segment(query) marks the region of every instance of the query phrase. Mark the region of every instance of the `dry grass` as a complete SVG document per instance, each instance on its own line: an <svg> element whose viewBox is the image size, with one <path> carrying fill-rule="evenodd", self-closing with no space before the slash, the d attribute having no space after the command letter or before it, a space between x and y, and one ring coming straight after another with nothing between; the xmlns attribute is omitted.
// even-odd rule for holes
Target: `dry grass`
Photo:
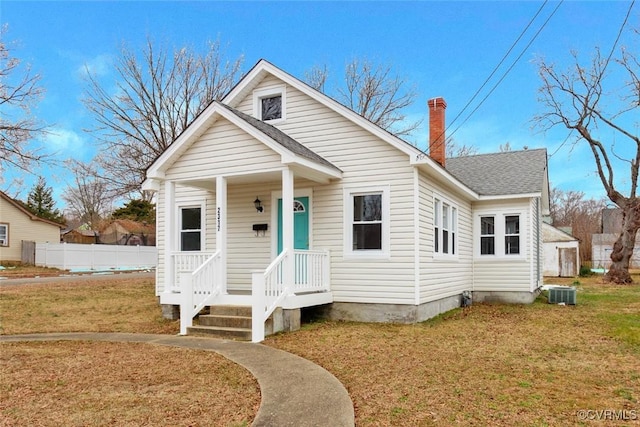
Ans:
<svg viewBox="0 0 640 427"><path fill-rule="evenodd" d="M433 320L415 325L394 325L330 322L312 324L297 332L268 338L267 344L299 355L317 363L333 373L347 388L355 404L357 426L387 426L512 425L549 426L581 425L576 411L609 409L628 412L626 425L640 425L640 286L620 288L596 283L591 279L580 288L577 307L549 305L543 297L530 306L502 305L475 305L466 309L459 309Z"/></svg>
<svg viewBox="0 0 640 427"><path fill-rule="evenodd" d="M248 371L215 353L135 343L35 342L33 343L0 343L0 426L158 426L162 425L179 426L211 425L232 426L250 425L260 404L260 392L257 382ZM178 322L163 320L153 289L153 279L128 280L111 276L101 280L43 284L0 286L0 331L4 334L51 332L131 332L176 334Z"/></svg>
<svg viewBox="0 0 640 427"><path fill-rule="evenodd" d="M74 281L27 285L5 285L0 288L0 333L5 334L60 332L128 332L176 334L180 324L176 321L168 321L162 318L160 308L154 295L153 280L141 278L127 280L125 275L120 275L116 278L105 276L104 280L88 280L74 279Z"/></svg>
<svg viewBox="0 0 640 427"><path fill-rule="evenodd" d="M5 277L14 279L17 278L44 277L58 276L64 274L68 274L68 271L54 268L42 267L32 265L18 264L12 265L6 264L8 265L2 265L6 268L0 270L0 277Z"/></svg>
<svg viewBox="0 0 640 427"><path fill-rule="evenodd" d="M629 419L633 413L640 418L640 286L608 286L595 279L580 279L577 307L548 305L543 297L530 306L476 304L416 325L404 325L321 322L305 325L301 331L267 338L266 344L303 356L330 370L347 388L355 404L357 426L527 425L531 426L600 425L640 425L640 419ZM94 343L30 343L2 345L0 380L0 420L11 418L5 425L152 425L238 425L251 422L251 415L227 416L208 406L219 403L225 408L238 404L245 409L230 409L234 413L256 412L260 393L248 373L215 354L134 344ZM108 278L98 282L0 287L0 323L4 334L69 331L177 332L177 322L162 321L150 280L123 282ZM577 410L605 410L624 411L627 421L581 422ZM61 407L51 424L41 414ZM213 381L224 373L222 385Z"/></svg>
<svg viewBox="0 0 640 427"><path fill-rule="evenodd" d="M252 421L260 404L259 389L253 377L243 369L215 353L134 343L74 342L34 343L3 343L0 358L0 426L187 426L208 425L247 426Z"/></svg>

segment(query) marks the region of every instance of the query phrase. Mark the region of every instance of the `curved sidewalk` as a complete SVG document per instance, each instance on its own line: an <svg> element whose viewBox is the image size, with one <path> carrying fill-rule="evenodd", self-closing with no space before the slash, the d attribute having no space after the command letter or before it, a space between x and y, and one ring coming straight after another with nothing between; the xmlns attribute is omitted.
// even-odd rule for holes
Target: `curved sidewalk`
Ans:
<svg viewBox="0 0 640 427"><path fill-rule="evenodd" d="M354 411L352 402L344 386L331 374L320 366L298 356L260 344L206 338L145 334L115 333L50 333L52 334L0 335L0 342L79 340L86 341L134 342L197 349L216 352L249 370L258 381L261 392L261 404L252 426L297 426L301 427L322 426L354 426Z"/></svg>

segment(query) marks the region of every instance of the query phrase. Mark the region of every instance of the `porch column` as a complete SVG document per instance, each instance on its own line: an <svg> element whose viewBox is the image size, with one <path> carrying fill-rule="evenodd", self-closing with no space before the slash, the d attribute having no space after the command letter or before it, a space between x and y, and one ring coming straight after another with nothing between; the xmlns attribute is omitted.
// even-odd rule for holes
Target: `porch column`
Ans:
<svg viewBox="0 0 640 427"><path fill-rule="evenodd" d="M173 255L175 248L174 244L175 228L175 183L172 181L164 181L165 188L164 199L165 208L164 213L165 217L164 244L164 264L165 272L163 293L171 293L175 287L175 270Z"/></svg>
<svg viewBox="0 0 640 427"><path fill-rule="evenodd" d="M220 261L220 269L218 278L219 278L221 286L221 291L223 294L227 294L227 181L225 177L220 176L216 178L216 250L220 252L221 256Z"/></svg>
<svg viewBox="0 0 640 427"><path fill-rule="evenodd" d="M294 173L291 169L287 168L282 171L282 249L289 252L289 256L286 258L284 266L284 281L285 285L293 285L294 271L295 266L293 253L294 247L294 214L293 210L294 196Z"/></svg>

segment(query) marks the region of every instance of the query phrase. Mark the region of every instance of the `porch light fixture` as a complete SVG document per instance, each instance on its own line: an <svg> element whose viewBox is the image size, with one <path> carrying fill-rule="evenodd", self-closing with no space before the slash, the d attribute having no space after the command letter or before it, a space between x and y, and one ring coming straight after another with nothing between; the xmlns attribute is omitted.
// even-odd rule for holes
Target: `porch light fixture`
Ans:
<svg viewBox="0 0 640 427"><path fill-rule="evenodd" d="M261 200L257 197L254 202L254 205L258 213L262 213L264 209L262 205L261 204Z"/></svg>

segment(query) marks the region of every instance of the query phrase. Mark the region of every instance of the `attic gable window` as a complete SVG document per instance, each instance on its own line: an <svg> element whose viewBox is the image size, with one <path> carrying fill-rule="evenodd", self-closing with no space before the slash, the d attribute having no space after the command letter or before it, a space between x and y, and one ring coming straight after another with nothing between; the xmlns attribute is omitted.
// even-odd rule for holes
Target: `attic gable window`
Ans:
<svg viewBox="0 0 640 427"><path fill-rule="evenodd" d="M261 117L263 121L266 121L280 119L282 118L282 96L272 96L274 97L261 98Z"/></svg>
<svg viewBox="0 0 640 427"><path fill-rule="evenodd" d="M277 86L260 89L253 92L254 117L263 121L273 123L285 120L286 116L286 94L284 86Z"/></svg>

